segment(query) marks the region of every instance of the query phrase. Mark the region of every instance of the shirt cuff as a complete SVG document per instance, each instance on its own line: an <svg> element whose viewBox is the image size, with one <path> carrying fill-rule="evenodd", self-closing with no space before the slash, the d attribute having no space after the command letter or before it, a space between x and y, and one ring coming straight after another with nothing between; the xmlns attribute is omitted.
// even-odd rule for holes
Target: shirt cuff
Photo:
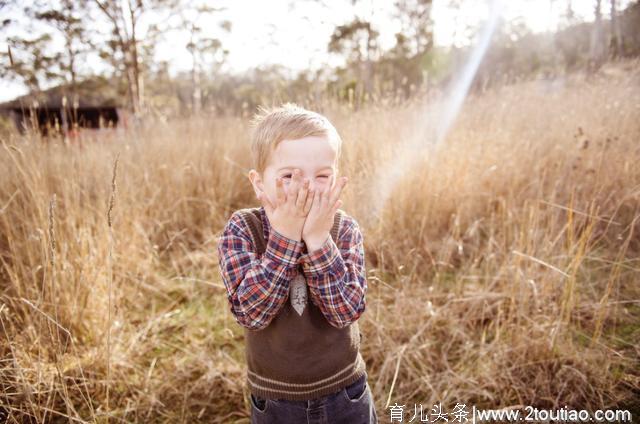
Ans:
<svg viewBox="0 0 640 424"><path fill-rule="evenodd" d="M323 245L318 249L313 252L301 254L299 261L303 267L303 272L310 274L320 275L328 271L337 259L340 258L340 252L333 239L330 235Z"/></svg>
<svg viewBox="0 0 640 424"><path fill-rule="evenodd" d="M265 252L266 257L273 261L283 263L289 266L297 265L299 256L302 251L304 244L302 241L291 239L279 233L273 228L271 228Z"/></svg>

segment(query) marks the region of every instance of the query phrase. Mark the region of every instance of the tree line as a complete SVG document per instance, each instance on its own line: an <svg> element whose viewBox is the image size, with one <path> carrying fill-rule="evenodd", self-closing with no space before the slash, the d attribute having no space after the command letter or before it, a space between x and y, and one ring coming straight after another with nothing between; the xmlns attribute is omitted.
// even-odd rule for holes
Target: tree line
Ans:
<svg viewBox="0 0 640 424"><path fill-rule="evenodd" d="M292 77L286 68L276 65L258 67L241 75L221 71L229 53L225 40L233 30L233 22L224 19L223 8L211 6L211 2L192 0L61 0L54 2L41 0L25 5L15 0L0 0L1 30L7 35L7 51L1 53L0 77L23 83L33 93L43 92L45 86L56 84L64 86L70 100L82 95L83 81L92 80L91 90L102 86L105 95L117 98L136 115L154 111L177 113L198 113L202 111L238 114L249 113L258 105L284 99L320 103L328 98L350 103L356 107L368 101L384 98L402 102L423 87L445 83L459 63L468 53L468 48L442 48L434 45L434 21L432 0L395 0L393 14L401 26L390 49L382 50L380 42L380 31L369 17L356 14L348 21L335 27L327 42L327 52L344 58L345 65L333 69L305 70ZM474 89L480 89L490 84L538 74L553 75L580 66L594 71L608 59L636 56L640 53L640 1L631 2L624 10L619 10L616 0L593 0L595 21L587 23L575 20L571 0L565 0L567 27L553 34L532 34L522 21L502 22L474 83ZM154 60L156 46L162 38L172 37L177 31L187 31L188 39L184 46L191 59L190 70L170 75L170 62ZM203 17L216 25L214 33L203 28ZM466 0L449 0L448 7L460 8ZM87 72L80 64L95 63L100 66ZM604 6L609 6L608 21L603 18ZM356 1L344 0L353 5Z"/></svg>

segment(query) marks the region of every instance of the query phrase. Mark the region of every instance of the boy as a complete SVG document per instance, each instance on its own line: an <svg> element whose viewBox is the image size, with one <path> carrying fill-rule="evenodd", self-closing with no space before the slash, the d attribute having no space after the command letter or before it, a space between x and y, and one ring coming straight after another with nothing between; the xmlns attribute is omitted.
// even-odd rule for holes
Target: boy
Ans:
<svg viewBox="0 0 640 424"><path fill-rule="evenodd" d="M337 423L360 424L377 423L377 416L367 378L366 365L359 351L361 339L357 321L365 309L366 276L364 261L363 237L356 220L341 210L339 196L347 181L347 177L337 178L337 167L342 141L333 125L324 116L289 103L270 110L264 108L255 118L251 146L254 167L247 175L262 206L235 211L223 229L217 248L221 273L232 313L239 324L244 327L252 423Z"/></svg>

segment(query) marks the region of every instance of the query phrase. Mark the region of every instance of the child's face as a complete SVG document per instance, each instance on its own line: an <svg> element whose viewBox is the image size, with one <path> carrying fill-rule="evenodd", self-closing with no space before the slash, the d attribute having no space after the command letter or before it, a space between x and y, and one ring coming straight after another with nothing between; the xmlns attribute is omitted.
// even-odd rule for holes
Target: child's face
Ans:
<svg viewBox="0 0 640 424"><path fill-rule="evenodd" d="M257 196L260 190L264 192L274 206L277 200L276 187L276 177L282 177L285 193L289 194L288 189L295 168L299 169L302 183L306 177L309 181L309 188L319 191L325 190L330 183L333 189L337 177L336 152L327 138L322 136L311 136L298 139L281 141L271 155L262 177L253 169L249 176Z"/></svg>

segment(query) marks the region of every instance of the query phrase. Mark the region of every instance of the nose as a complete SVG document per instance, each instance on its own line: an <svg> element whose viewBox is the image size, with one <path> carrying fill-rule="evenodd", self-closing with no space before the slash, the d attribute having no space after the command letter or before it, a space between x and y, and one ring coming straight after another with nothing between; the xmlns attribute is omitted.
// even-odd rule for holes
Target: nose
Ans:
<svg viewBox="0 0 640 424"><path fill-rule="evenodd" d="M305 177L309 182L308 190L322 191L328 185L329 181L325 179L317 179L309 177L302 175L301 184L304 184ZM288 187L291 182L289 178L283 180L285 187Z"/></svg>

